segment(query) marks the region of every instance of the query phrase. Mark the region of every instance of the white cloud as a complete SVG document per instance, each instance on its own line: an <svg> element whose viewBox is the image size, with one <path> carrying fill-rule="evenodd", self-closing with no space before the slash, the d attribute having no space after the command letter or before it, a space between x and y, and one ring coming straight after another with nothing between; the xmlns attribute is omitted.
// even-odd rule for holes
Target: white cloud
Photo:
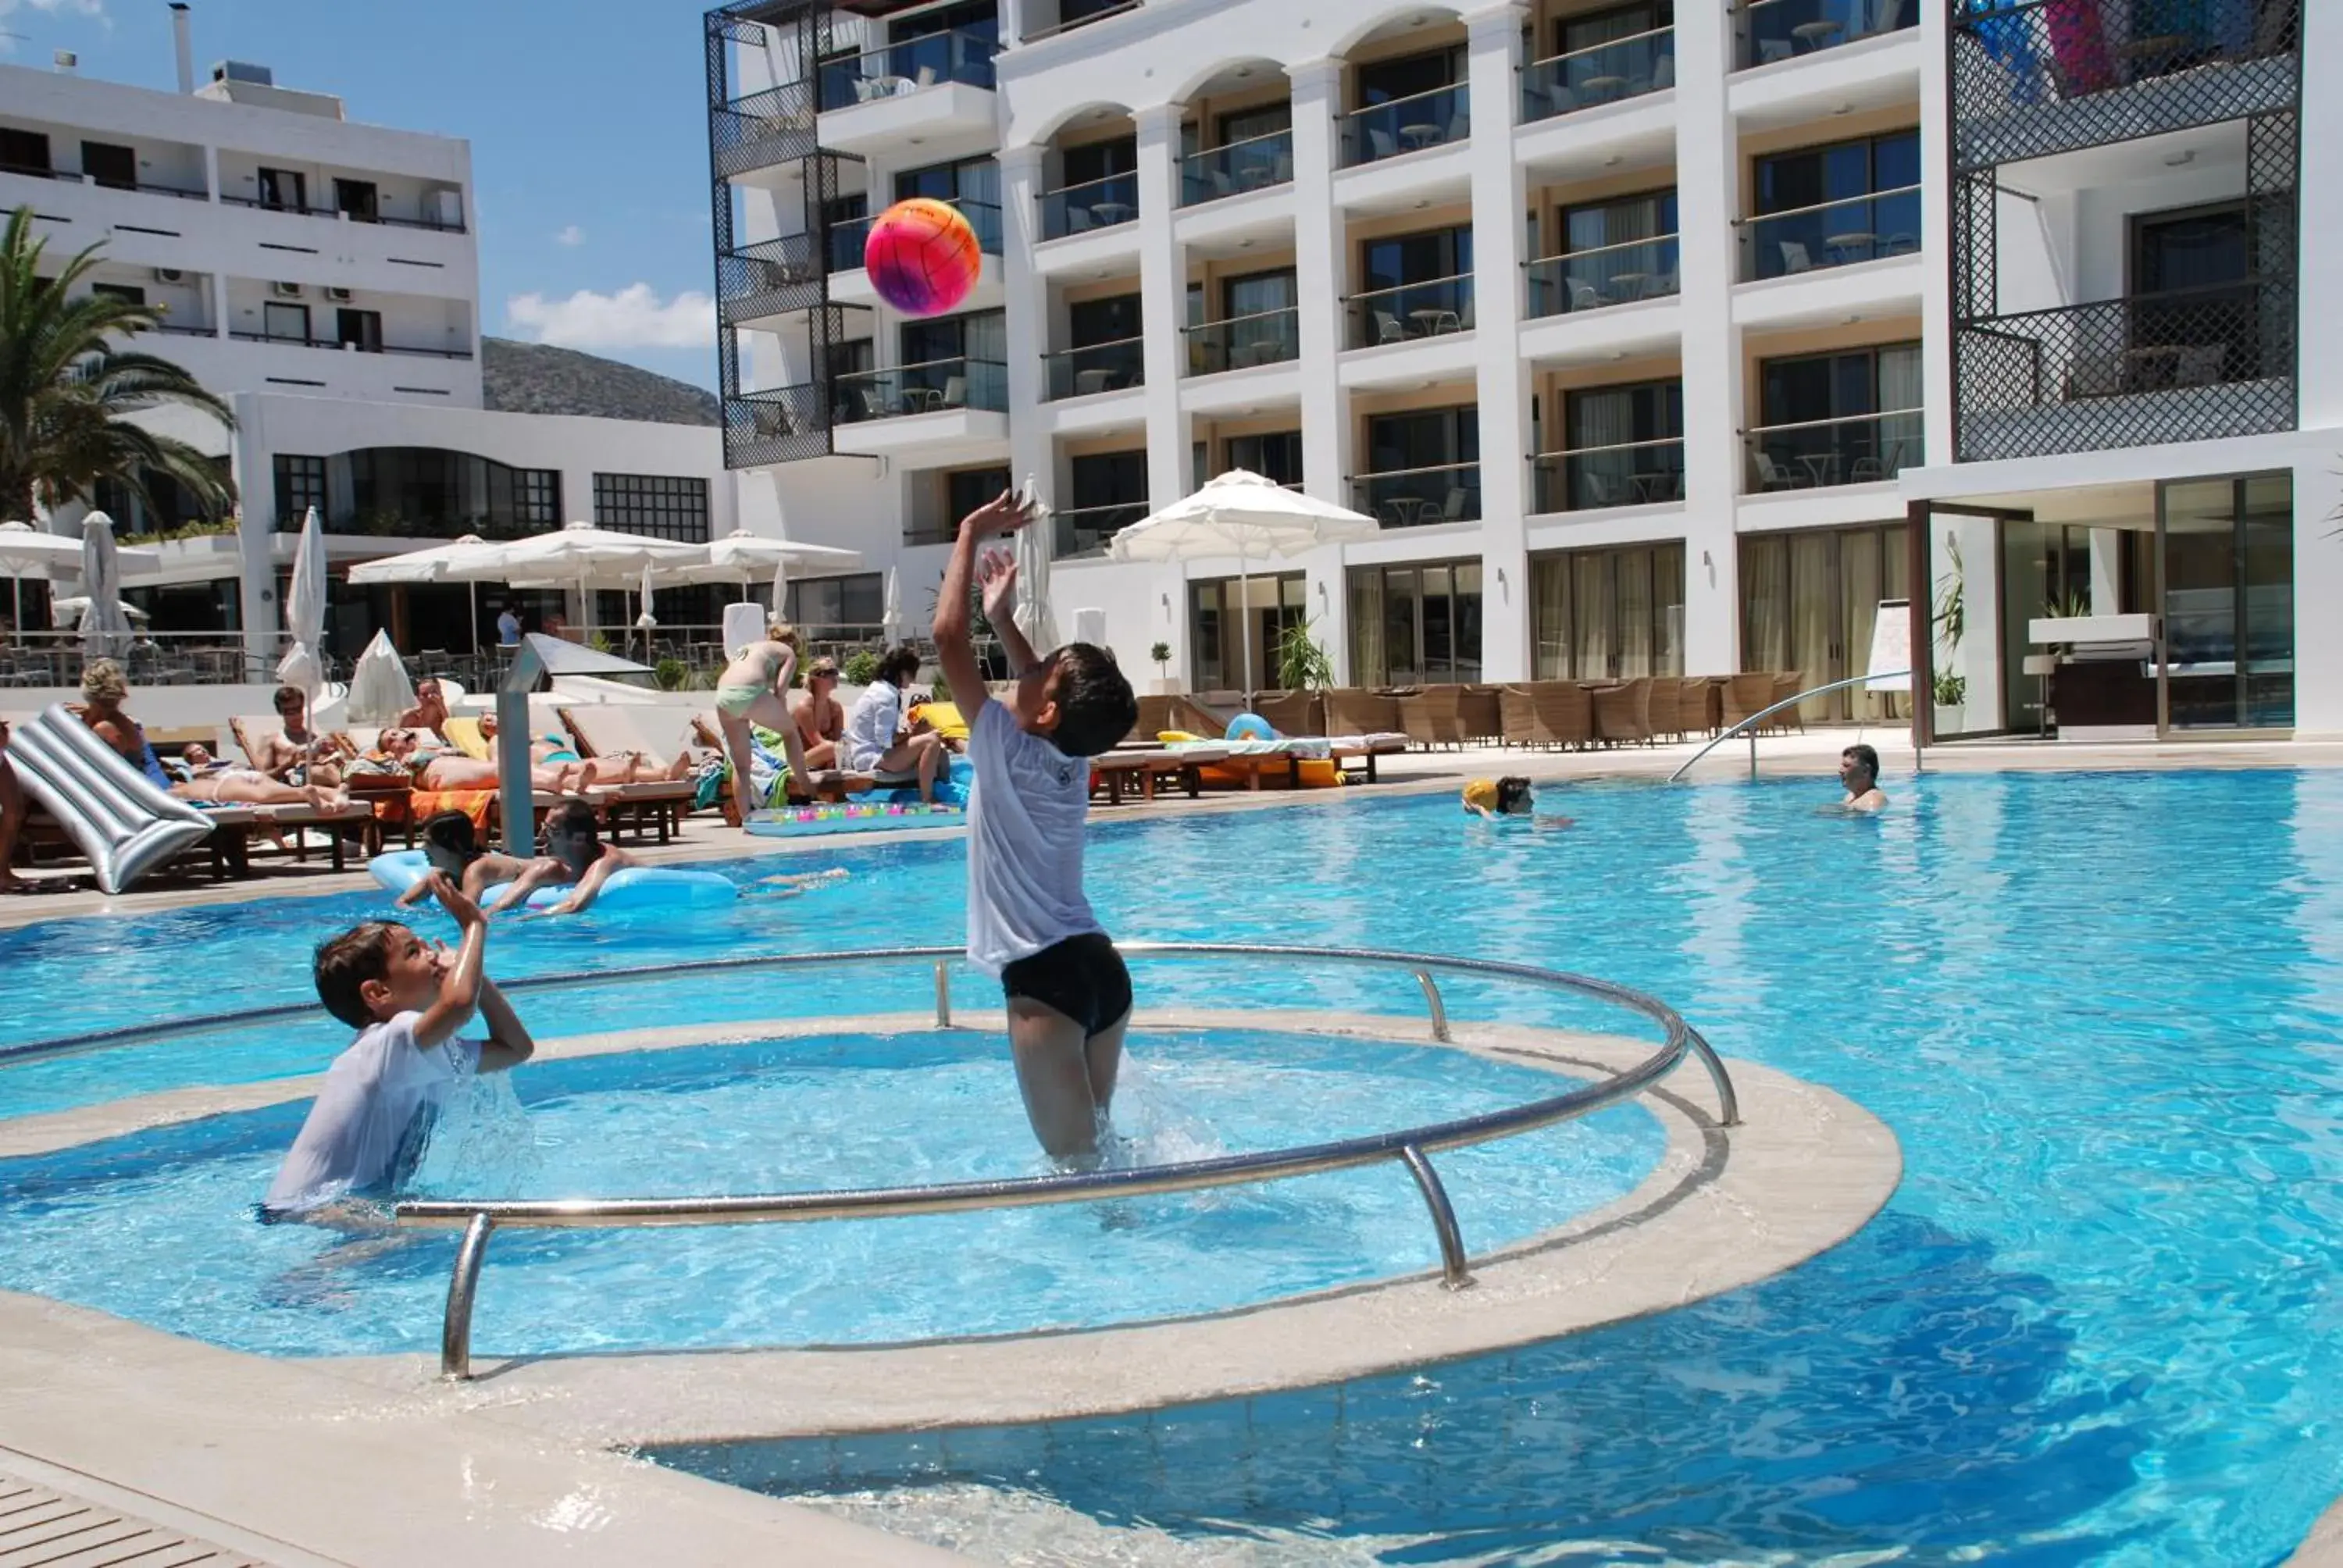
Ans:
<svg viewBox="0 0 2343 1568"><path fill-rule="evenodd" d="M47 18L65 14L97 19L111 29L111 19L106 16L105 0L0 0L0 24L5 24L27 9ZM20 38L8 35L9 29L0 28L0 57L13 53Z"/></svg>
<svg viewBox="0 0 2343 1568"><path fill-rule="evenodd" d="M579 225L572 224L564 227L554 236L557 244L568 247L576 247L583 245L586 238L585 232Z"/></svg>
<svg viewBox="0 0 2343 1568"><path fill-rule="evenodd" d="M687 289L664 301L649 284L638 282L610 295L581 289L564 298L549 298L535 291L508 297L505 307L509 326L542 343L580 349L607 349L706 347L714 340L715 309L710 295Z"/></svg>

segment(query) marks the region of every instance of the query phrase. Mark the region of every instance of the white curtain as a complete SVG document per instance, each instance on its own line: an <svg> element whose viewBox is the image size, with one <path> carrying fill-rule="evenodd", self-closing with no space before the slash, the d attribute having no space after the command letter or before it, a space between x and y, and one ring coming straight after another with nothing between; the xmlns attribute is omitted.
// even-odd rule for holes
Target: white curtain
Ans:
<svg viewBox="0 0 2343 1568"><path fill-rule="evenodd" d="M1534 658L1533 677L1540 680L1569 678L1571 622L1569 591L1571 558L1564 555L1541 558L1532 563L1533 578Z"/></svg>
<svg viewBox="0 0 2343 1568"><path fill-rule="evenodd" d="M1878 409L1892 416L1879 420L1878 454L1885 473L1892 475L1906 467L1919 467L1923 460L1924 419L1921 347L1916 343L1882 348L1877 355Z"/></svg>
<svg viewBox="0 0 2343 1568"><path fill-rule="evenodd" d="M1684 643L1683 637L1685 550L1680 544L1656 546L1654 554L1654 598L1656 601L1654 675L1681 676L1684 672Z"/></svg>
<svg viewBox="0 0 2343 1568"><path fill-rule="evenodd" d="M1383 573L1380 568L1354 569L1351 574L1351 678L1353 685L1373 686L1385 683L1387 668L1383 637Z"/></svg>
<svg viewBox="0 0 2343 1568"><path fill-rule="evenodd" d="M1571 678L1595 680L1610 675L1610 660L1614 643L1612 595L1609 590L1610 562L1607 551L1580 553L1574 561L1574 657Z"/></svg>
<svg viewBox="0 0 2343 1568"><path fill-rule="evenodd" d="M1788 659L1788 540L1778 537L1745 538L1742 552L1745 638L1741 668L1751 670L1785 668Z"/></svg>
<svg viewBox="0 0 2343 1568"><path fill-rule="evenodd" d="M1618 676L1632 678L1654 674L1652 552L1636 548L1618 552L1616 570Z"/></svg>

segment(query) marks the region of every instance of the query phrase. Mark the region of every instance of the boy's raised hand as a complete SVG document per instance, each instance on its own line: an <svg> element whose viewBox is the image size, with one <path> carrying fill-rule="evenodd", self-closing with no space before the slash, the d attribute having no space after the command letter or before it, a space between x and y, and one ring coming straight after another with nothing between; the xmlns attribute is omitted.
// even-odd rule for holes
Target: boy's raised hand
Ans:
<svg viewBox="0 0 2343 1568"><path fill-rule="evenodd" d="M463 930L485 923L486 918L475 901L467 895L443 872L432 871L427 879L430 894Z"/></svg>
<svg viewBox="0 0 2343 1568"><path fill-rule="evenodd" d="M1017 567L1010 552L995 549L987 552L980 560L978 573L981 599L988 620L996 626L1012 616L1016 605Z"/></svg>

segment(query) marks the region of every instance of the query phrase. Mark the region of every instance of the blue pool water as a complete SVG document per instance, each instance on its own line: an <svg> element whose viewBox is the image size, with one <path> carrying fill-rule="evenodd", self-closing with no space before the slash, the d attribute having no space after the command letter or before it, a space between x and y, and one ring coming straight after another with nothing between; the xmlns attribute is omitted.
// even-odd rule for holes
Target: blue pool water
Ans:
<svg viewBox="0 0 2343 1568"><path fill-rule="evenodd" d="M2343 1318L2336 1285L2343 1238L2343 775L2272 771L2141 776L1966 776L1905 782L1881 821L1817 815L1827 782L1680 789L1594 785L1548 792L1580 825L1557 835L1462 821L1451 801L1342 798L1293 811L1105 827L1092 847L1093 891L1115 929L1131 936L1331 942L1502 954L1615 979L1674 1001L1723 1050L1832 1085L1885 1118L1903 1140L1907 1176L1886 1211L1852 1242L1780 1279L1674 1313L1512 1353L1304 1393L1077 1425L681 1454L679 1462L786 1491L993 1487L1032 1492L1111 1523L1143 1518L1181 1536L1292 1548L1294 1559L2254 1563L2280 1560L2343 1484ZM304 943L344 910L307 902L214 911L159 930L93 921L0 936L0 967L42 1010L0 1020L0 1039L187 1007L187 974L231 975L203 999L212 1008L300 997ZM696 932L609 926L517 933L498 959L516 972L696 956L728 940L779 950L953 940L960 930L959 850L949 845L840 850L850 884ZM257 1078L317 1066L339 1039L292 1029L0 1071L0 1110L36 1109L178 1083ZM1144 966L1141 988L1195 999L1418 1006L1380 980ZM838 975L693 997L701 1010L754 1019L833 994L915 1008L920 985ZM656 1020L691 989L564 1000L547 1031ZM1523 998L1465 990L1458 1011L1548 1017Z"/></svg>

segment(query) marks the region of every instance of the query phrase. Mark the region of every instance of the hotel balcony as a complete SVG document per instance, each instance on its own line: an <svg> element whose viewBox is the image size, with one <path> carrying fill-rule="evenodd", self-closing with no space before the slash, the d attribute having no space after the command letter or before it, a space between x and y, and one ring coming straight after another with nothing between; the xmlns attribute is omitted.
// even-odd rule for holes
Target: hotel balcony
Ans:
<svg viewBox="0 0 2343 1568"><path fill-rule="evenodd" d="M998 48L991 40L967 32L945 31L903 39L859 55L826 62L820 67L820 138L823 146L853 153L879 151L924 138L970 136L991 132L996 123L993 59Z"/></svg>
<svg viewBox="0 0 2343 1568"><path fill-rule="evenodd" d="M817 150L815 95L811 84L800 80L729 100L709 110L709 141L714 173L719 179L734 179L761 169L799 162Z"/></svg>
<svg viewBox="0 0 2343 1568"><path fill-rule="evenodd" d="M1735 11L1736 62L1741 69L1775 64L1824 52L1866 38L1881 36L1917 26L1919 0L1755 0Z"/></svg>
<svg viewBox="0 0 2343 1568"><path fill-rule="evenodd" d="M1056 239L1097 229L1112 228L1134 222L1139 213L1139 181L1136 173L1123 173L1044 193L1040 196L1043 239Z"/></svg>
<svg viewBox="0 0 2343 1568"><path fill-rule="evenodd" d="M1959 323L1956 332L1955 397L1957 459L1977 461L2219 438L2292 429L2297 420L2298 295L2292 279L2266 277L2235 284L2147 295Z"/></svg>
<svg viewBox="0 0 2343 1568"><path fill-rule="evenodd" d="M1346 113L1339 122L1342 165L1346 167L1372 163L1431 147L1465 142L1470 136L1470 103L1467 85L1459 83Z"/></svg>
<svg viewBox="0 0 2343 1568"><path fill-rule="evenodd" d="M1680 292L1679 238L1671 235L1568 253L1527 264L1527 317L1537 318L1675 296Z"/></svg>
<svg viewBox="0 0 2343 1568"><path fill-rule="evenodd" d="M1664 27L1540 61L1523 67L1521 73L1521 121L1525 124L1670 88L1674 85L1674 39L1673 27Z"/></svg>
<svg viewBox="0 0 2343 1568"><path fill-rule="evenodd" d="M1981 168L2285 110L2300 99L2302 0L2189 0L2188 4L2120 5L2109 0L2010 0L1985 15L1961 16L1952 29L1951 105L1956 169Z"/></svg>
<svg viewBox="0 0 2343 1568"><path fill-rule="evenodd" d="M1376 518L1384 528L1404 528L1479 520L1481 514L1480 465L1475 461L1357 475L1352 478L1353 509Z"/></svg>
<svg viewBox="0 0 2343 1568"><path fill-rule="evenodd" d="M726 325L743 325L812 307L822 302L823 289L812 237L800 233L726 251L718 257L719 319Z"/></svg>
<svg viewBox="0 0 2343 1568"><path fill-rule="evenodd" d="M1141 501L1079 506L1053 513L1053 555L1058 558L1095 555L1102 551L1117 532L1148 516L1149 505Z"/></svg>
<svg viewBox="0 0 2343 1568"><path fill-rule="evenodd" d="M1745 484L1747 493L1757 494L1880 482L1892 479L1904 469L1925 465L1924 413L1914 409L1787 423L1751 429L1744 436L1749 460Z"/></svg>
<svg viewBox="0 0 2343 1568"><path fill-rule="evenodd" d="M1144 385L1144 337L1135 337L1044 355L1047 374L1045 397L1051 401L1138 387Z"/></svg>
<svg viewBox="0 0 2343 1568"><path fill-rule="evenodd" d="M1007 407L1006 367L997 362L959 357L916 365L841 375L834 383L834 416L840 425L970 408L1004 413Z"/></svg>
<svg viewBox="0 0 2343 1568"><path fill-rule="evenodd" d="M823 387L807 383L784 387L740 393L725 398L723 406L725 460L730 469L826 457L832 450Z"/></svg>
<svg viewBox="0 0 2343 1568"><path fill-rule="evenodd" d="M1684 439L1679 437L1542 454L1534 458L1534 509L1540 513L1559 513L1612 508L1682 502L1684 493Z"/></svg>
<svg viewBox="0 0 2343 1568"><path fill-rule="evenodd" d="M1292 361L1299 357L1299 308L1292 307L1185 327L1187 375L1208 376L1224 371Z"/></svg>
<svg viewBox="0 0 2343 1568"><path fill-rule="evenodd" d="M1473 327L1473 277L1469 274L1354 295L1349 298L1350 347L1365 348L1396 345L1468 331Z"/></svg>
<svg viewBox="0 0 2343 1568"><path fill-rule="evenodd" d="M1182 206L1191 206L1252 191L1290 184L1293 177L1292 141L1291 130L1281 130L1198 152L1182 158Z"/></svg>
<svg viewBox="0 0 2343 1568"><path fill-rule="evenodd" d="M1742 220L1740 224L1742 281L1756 281L1916 253L1921 246L1921 187L1913 186Z"/></svg>

